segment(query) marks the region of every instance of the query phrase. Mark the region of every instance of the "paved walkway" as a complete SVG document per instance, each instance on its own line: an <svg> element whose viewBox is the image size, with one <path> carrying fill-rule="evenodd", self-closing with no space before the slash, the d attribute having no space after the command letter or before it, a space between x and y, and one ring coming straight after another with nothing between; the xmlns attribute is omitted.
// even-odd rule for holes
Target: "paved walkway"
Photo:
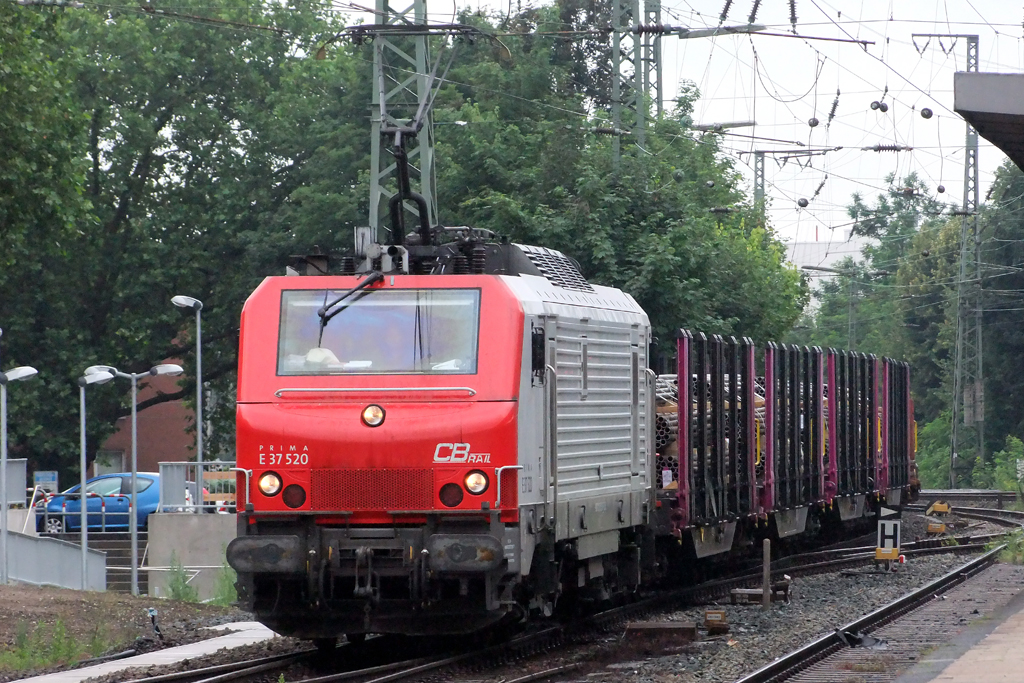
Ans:
<svg viewBox="0 0 1024 683"><path fill-rule="evenodd" d="M222 630L231 629L233 633L208 639L185 645L167 648L128 658L72 670L23 679L21 681L35 683L79 683L85 679L100 676L132 667L164 666L181 660L203 656L224 648L234 648L264 641L277 636L274 632L257 622L237 622L211 628Z"/></svg>
<svg viewBox="0 0 1024 683"><path fill-rule="evenodd" d="M1024 589L1015 595L1005 606L986 618L972 622L949 642L922 656L917 665L901 674L893 683L1024 683L1024 650L1021 646L1024 641Z"/></svg>
<svg viewBox="0 0 1024 683"><path fill-rule="evenodd" d="M950 664L937 676L932 680L936 683L1024 683L1024 649L1021 645L1024 634L1024 611L1018 611L997 627L987 636L961 657Z"/></svg>

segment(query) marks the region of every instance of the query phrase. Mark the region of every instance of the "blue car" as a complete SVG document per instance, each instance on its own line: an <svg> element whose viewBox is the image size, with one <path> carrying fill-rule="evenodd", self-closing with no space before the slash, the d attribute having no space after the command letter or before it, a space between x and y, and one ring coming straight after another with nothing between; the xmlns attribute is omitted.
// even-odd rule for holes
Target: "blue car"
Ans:
<svg viewBox="0 0 1024 683"><path fill-rule="evenodd" d="M102 474L86 482L87 502L87 526L90 531L123 530L129 527L128 511L131 489L131 473ZM59 494L53 495L36 506L37 528L38 532L53 533L79 530L81 525L80 486L76 485ZM156 511L159 503L159 477L158 473L138 472L137 476L138 504L134 509L139 529L146 529L150 513Z"/></svg>

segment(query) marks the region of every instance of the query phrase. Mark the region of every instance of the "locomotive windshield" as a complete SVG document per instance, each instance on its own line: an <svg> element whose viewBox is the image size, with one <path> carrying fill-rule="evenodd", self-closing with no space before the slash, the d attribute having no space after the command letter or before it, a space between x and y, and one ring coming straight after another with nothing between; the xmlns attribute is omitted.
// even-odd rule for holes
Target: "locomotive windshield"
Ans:
<svg viewBox="0 0 1024 683"><path fill-rule="evenodd" d="M345 292L338 290L288 290L283 292L277 368L277 375L394 374L476 374L477 368L480 292L476 289L439 289L381 290L362 290L340 305L330 323L321 329L319 309Z"/></svg>

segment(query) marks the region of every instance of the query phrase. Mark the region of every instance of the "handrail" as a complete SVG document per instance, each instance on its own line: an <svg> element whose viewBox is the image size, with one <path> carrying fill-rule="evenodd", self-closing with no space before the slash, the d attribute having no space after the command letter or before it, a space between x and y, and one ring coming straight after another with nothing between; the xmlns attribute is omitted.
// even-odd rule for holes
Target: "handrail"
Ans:
<svg viewBox="0 0 1024 683"><path fill-rule="evenodd" d="M368 392L429 392L462 391L468 392L471 397L478 393L470 387L345 387L343 388L282 388L275 391L275 397L281 398L283 393L329 393Z"/></svg>
<svg viewBox="0 0 1024 683"><path fill-rule="evenodd" d="M497 482L495 508L496 509L500 507L502 498L501 493L501 475L504 470L519 470L523 469L523 465L508 465L495 468L495 475Z"/></svg>
<svg viewBox="0 0 1024 683"><path fill-rule="evenodd" d="M245 476L245 505L244 510L248 509L249 501L250 480L253 470L235 467L231 467L228 471L237 472L242 472ZM237 497L237 490L236 495Z"/></svg>

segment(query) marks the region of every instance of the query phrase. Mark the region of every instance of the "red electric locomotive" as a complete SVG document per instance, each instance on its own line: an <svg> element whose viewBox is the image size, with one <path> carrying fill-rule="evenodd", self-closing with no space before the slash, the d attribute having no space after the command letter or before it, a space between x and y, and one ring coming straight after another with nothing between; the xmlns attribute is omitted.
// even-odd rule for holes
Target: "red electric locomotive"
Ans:
<svg viewBox="0 0 1024 683"><path fill-rule="evenodd" d="M899 505L911 491L913 428L907 365L870 356L680 333L678 373L657 377L648 368L648 317L627 293L586 282L570 259L551 249L485 241L469 230L460 241L434 247L370 245L360 274L267 278L251 296L243 310L237 405L239 534L227 549L243 604L278 633L330 643L339 635L461 633L532 614L549 615L565 595L601 600L659 579L679 579L702 562L741 553L767 535L777 540L836 532L869 519L880 503Z"/></svg>

